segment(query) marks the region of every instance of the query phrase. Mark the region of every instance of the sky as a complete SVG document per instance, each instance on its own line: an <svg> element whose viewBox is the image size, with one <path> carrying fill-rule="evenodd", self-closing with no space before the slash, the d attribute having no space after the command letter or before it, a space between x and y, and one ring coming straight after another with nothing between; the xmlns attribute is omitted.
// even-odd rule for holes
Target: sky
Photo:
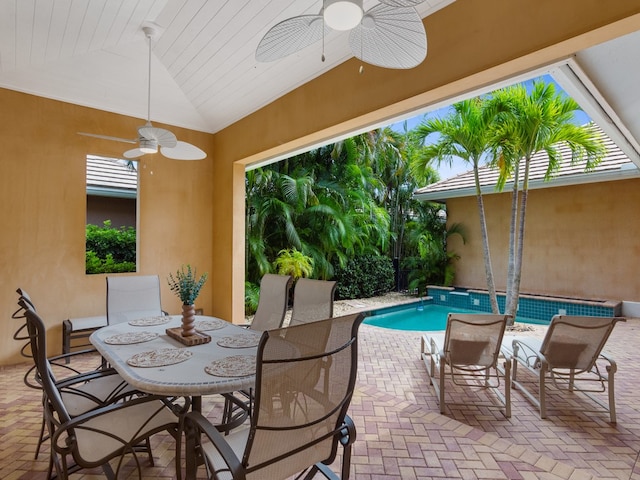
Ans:
<svg viewBox="0 0 640 480"><path fill-rule="evenodd" d="M436 110L413 117L401 122L396 123L389 125L392 129L400 132L404 132L406 122L406 128L410 130L416 127L423 119L433 117L445 117L449 112L451 107L447 106ZM443 162L437 169L441 180L445 180L466 172L471 169L464 161L454 161L451 166ZM584 124L590 121L590 117L585 113L580 111L576 113L576 123L580 124ZM541 77L545 82L554 84L557 92L564 92L561 86L549 75ZM523 83L529 88L533 84L534 78ZM434 140L438 137L432 136Z"/></svg>

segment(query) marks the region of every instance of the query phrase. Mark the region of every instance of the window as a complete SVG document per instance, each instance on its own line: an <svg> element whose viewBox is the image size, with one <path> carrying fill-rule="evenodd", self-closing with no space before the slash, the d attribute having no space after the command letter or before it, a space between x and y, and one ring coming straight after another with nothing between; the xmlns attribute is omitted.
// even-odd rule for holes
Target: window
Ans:
<svg viewBox="0 0 640 480"><path fill-rule="evenodd" d="M86 273L115 273L136 271L137 247L137 215L138 165L135 161L94 156L89 155L86 162Z"/></svg>

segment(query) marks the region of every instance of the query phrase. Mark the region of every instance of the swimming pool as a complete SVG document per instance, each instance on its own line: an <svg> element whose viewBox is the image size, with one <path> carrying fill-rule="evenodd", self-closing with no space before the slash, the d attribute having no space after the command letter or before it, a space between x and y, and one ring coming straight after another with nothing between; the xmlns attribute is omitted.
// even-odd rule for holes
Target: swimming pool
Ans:
<svg viewBox="0 0 640 480"><path fill-rule="evenodd" d="M400 330L425 331L434 331L445 330L447 317L449 313L486 313L476 310L472 310L432 304L419 302L412 303L370 311L370 315L364 320L365 324L389 329ZM534 319L517 317L517 321L525 323L529 323L542 325L546 325L550 322Z"/></svg>

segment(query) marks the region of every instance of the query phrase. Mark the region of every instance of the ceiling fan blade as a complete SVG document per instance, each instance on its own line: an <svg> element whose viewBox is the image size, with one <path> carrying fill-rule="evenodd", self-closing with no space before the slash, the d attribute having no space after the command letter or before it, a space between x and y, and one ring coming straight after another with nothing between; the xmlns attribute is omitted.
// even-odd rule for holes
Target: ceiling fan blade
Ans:
<svg viewBox="0 0 640 480"><path fill-rule="evenodd" d="M161 147L160 152L161 150L162 155L170 159L179 160L200 160L206 158L206 153L202 150L194 145L181 141L177 141L177 145L173 148Z"/></svg>
<svg viewBox="0 0 640 480"><path fill-rule="evenodd" d="M349 40L351 49L354 56L367 63L385 68L406 69L412 68L418 65L425 59L427 52L427 39L422 20L414 7L405 7L397 8L382 4L378 4L366 12L360 24L351 31Z"/></svg>
<svg viewBox="0 0 640 480"><path fill-rule="evenodd" d="M325 27L322 15L303 15L287 19L273 26L264 36L261 40L256 50L256 60L263 62L270 62L283 58L296 52L322 39L323 31L324 26L326 33L331 30Z"/></svg>
<svg viewBox="0 0 640 480"><path fill-rule="evenodd" d="M130 143L134 144L137 143L137 139L126 139L118 137L108 136L104 135L96 134L81 132L76 132L79 134L85 136L93 137L106 140L118 141L119 142Z"/></svg>
<svg viewBox="0 0 640 480"><path fill-rule="evenodd" d="M153 140L157 141L157 145L164 147L172 148L176 146L177 140L176 136L168 130L161 128L154 127L148 124L144 126L137 129L140 136L145 139Z"/></svg>
<svg viewBox="0 0 640 480"><path fill-rule="evenodd" d="M379 0L379 2L392 7L415 7L426 0Z"/></svg>
<svg viewBox="0 0 640 480"><path fill-rule="evenodd" d="M126 152L122 153L125 158L132 159L138 158L144 155L146 153L137 148L126 151Z"/></svg>

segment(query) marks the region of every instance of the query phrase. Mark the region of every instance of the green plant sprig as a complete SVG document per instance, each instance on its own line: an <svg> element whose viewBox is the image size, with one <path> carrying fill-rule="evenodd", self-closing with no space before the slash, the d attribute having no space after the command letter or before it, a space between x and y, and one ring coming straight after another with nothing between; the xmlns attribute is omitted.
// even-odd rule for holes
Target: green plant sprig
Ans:
<svg viewBox="0 0 640 480"><path fill-rule="evenodd" d="M198 279L197 279L196 271L188 264L183 266L176 272L175 277L170 272L168 279L168 283L172 292L174 292L180 299L184 305L193 305L207 279L208 274L206 272Z"/></svg>

